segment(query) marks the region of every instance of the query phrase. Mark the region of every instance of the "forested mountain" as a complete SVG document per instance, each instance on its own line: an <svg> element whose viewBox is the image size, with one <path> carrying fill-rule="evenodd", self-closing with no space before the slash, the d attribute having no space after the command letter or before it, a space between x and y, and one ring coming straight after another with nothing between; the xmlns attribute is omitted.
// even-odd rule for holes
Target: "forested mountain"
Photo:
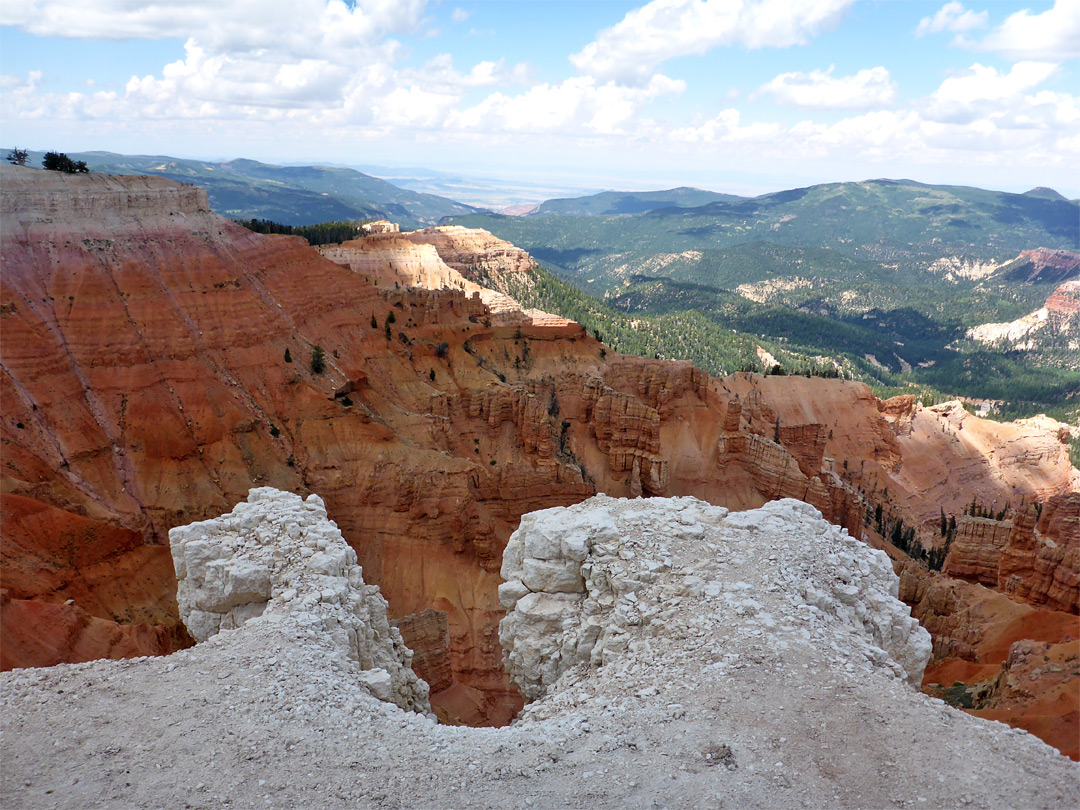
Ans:
<svg viewBox="0 0 1080 810"><path fill-rule="evenodd" d="M669 207L688 208L700 206L713 202L721 201L738 202L746 198L686 187L650 192L603 192L593 195L575 198L552 199L544 202L533 211L530 216L549 214L577 216L599 216L633 214Z"/></svg>
<svg viewBox="0 0 1080 810"><path fill-rule="evenodd" d="M592 328L608 331L621 350L695 359L715 373L763 363L755 348L768 352L786 370L831 368L889 391L907 389L996 400L1003 412L1024 414L1047 410L1066 416L1080 410L1080 363L1069 361L1070 352L1080 358L1080 335L1072 334L1074 316L1060 318L1025 340L992 344L967 339L968 330L981 324L1011 322L1041 308L1061 283L1080 277L1080 205L1044 188L1019 195L964 187L933 186L907 181L878 180L817 186L744 199L728 198L689 208L663 207L637 214L583 215L602 207L598 197L555 201L562 210L583 214L516 217L481 215L454 219L457 224L483 228L529 251L557 276L603 301L585 305L565 289L530 303L587 321ZM706 345L687 348L680 329Z"/></svg>
<svg viewBox="0 0 1080 810"><path fill-rule="evenodd" d="M770 194L750 199L720 200L692 208L662 208L635 215L581 217L555 216L503 217L491 214L454 220L460 224L485 228L569 273L592 277L601 258L625 254L674 259L687 251L704 255L682 255L683 263L695 267L702 277L689 279L709 283L713 269L704 253L754 242L806 248L815 247L885 264L907 272L928 268L936 258L961 256L969 260L1004 262L1026 249L1037 247L1076 249L1080 238L1080 203L1038 195L1005 193L966 187L934 186L906 181L878 180L859 183L828 184Z"/></svg>

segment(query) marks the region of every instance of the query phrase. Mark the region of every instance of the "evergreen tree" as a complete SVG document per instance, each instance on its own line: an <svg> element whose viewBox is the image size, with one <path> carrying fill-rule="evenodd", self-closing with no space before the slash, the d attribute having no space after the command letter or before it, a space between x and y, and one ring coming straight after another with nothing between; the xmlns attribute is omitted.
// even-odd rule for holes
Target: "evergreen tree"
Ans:
<svg viewBox="0 0 1080 810"><path fill-rule="evenodd" d="M899 519L893 528L890 539L893 545L902 550L906 551L906 547L903 545L904 533L903 520Z"/></svg>
<svg viewBox="0 0 1080 810"><path fill-rule="evenodd" d="M47 152L43 159L43 169L58 171L65 173L86 173L89 171L85 161L74 161L64 153Z"/></svg>
<svg viewBox="0 0 1080 810"><path fill-rule="evenodd" d="M325 357L325 353L322 347L317 344L312 351L310 367L314 374L321 374L326 370Z"/></svg>

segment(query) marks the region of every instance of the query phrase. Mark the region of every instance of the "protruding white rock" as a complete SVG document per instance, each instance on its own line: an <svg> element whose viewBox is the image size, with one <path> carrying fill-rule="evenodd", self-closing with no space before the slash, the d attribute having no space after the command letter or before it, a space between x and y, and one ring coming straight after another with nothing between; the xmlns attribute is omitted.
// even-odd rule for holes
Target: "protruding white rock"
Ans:
<svg viewBox="0 0 1080 810"><path fill-rule="evenodd" d="M300 628L317 632L336 643L359 670L359 678L376 698L424 713L429 712L428 687L411 669L412 653L403 643L399 632L388 625L387 604L377 587L365 585L355 552L343 539L336 525L328 519L323 501L315 494L303 501L299 496L269 488L256 488L232 512L218 518L171 529L170 541L178 585L177 598L182 618L193 637L201 642L225 630L235 630L261 615L272 621L290 620Z"/></svg>
<svg viewBox="0 0 1080 810"><path fill-rule="evenodd" d="M843 666L873 667L918 686L931 651L930 638L896 597L897 582L888 558L827 523L813 507L795 500L774 501L757 510L735 513L689 498L622 501L598 496L574 507L549 509L526 515L508 543L504 556L500 600L508 612L499 629L507 669L523 696L532 701L543 696L564 673L578 666L594 667L651 650L649 638L713 634L718 639L732 633L778 645L811 644L843 651ZM691 611L671 607L684 598L697 603ZM673 625L690 615L693 627ZM731 565L742 571L732 580Z"/></svg>

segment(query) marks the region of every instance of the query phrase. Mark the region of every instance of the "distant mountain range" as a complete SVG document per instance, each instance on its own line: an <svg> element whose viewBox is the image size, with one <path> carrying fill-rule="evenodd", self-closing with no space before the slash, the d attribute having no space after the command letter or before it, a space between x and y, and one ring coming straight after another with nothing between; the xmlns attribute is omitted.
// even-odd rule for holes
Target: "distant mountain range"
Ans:
<svg viewBox="0 0 1080 810"><path fill-rule="evenodd" d="M1061 284L1080 277L1080 204L1044 187L1021 194L893 180L822 184L749 198L689 188L644 192L604 192L576 198L549 199L524 216L495 215L438 195L414 192L347 167L270 165L244 159L221 162L90 152L69 155L97 172L157 175L206 187L213 210L236 219L260 218L291 225L385 217L410 230L447 221L484 229L528 251L557 276L542 275L521 290L506 290L527 304L568 316L610 337L610 346L634 353L691 359L714 374L776 362L790 369L832 370L889 390L924 389L1002 401L1013 416L1053 408L1062 417L1080 412L1080 365L1076 337L1065 322L1021 342L984 343L966 337L983 324L1012 324L1043 308ZM31 153L32 165L40 165L41 153Z"/></svg>
<svg viewBox="0 0 1080 810"><path fill-rule="evenodd" d="M969 259L1007 261L1028 248L1043 247L1076 250L1080 239L1080 205L1044 188L1016 194L965 187L931 185L901 180L875 180L857 183L833 183L745 198L687 189L647 193L604 194L570 200L547 201L536 210L547 215L509 218L491 215L470 218L459 223L486 228L572 275L605 276L594 265L613 255L643 258L663 253L704 252L727 249L753 242L829 250L851 257L921 268L942 257L963 255ZM691 202L711 195L712 199L695 207ZM707 278L684 278L689 281L709 283Z"/></svg>
<svg viewBox="0 0 1080 810"><path fill-rule="evenodd" d="M575 216L613 216L642 213L663 208L692 208L715 202L731 202L742 201L747 198L686 187L681 187L663 191L627 192L607 191L592 195L574 198L554 199L544 202L531 211L530 215L553 214Z"/></svg>
<svg viewBox="0 0 1080 810"><path fill-rule="evenodd" d="M72 159L85 161L91 171L115 174L141 174L156 175L206 188L211 206L215 212L236 219L267 219L290 225L304 225L330 221L383 218L397 222L405 229L413 229L436 224L446 217L479 213L482 209L439 196L407 190L380 179L349 168L328 166L279 166L243 159L221 162L190 160L164 156L123 155L107 152L68 153ZM31 165L40 166L44 152L30 152Z"/></svg>
<svg viewBox="0 0 1080 810"><path fill-rule="evenodd" d="M551 199L530 208L527 213L531 216L549 214L576 216L613 216L642 213L667 208L695 208L716 202L744 204L756 200L766 204L790 201L797 197L796 192L809 192L813 190L834 190L843 186L855 186L867 184L844 183L818 186L778 192L751 197L719 193L690 187L682 187L658 191L606 191L594 194L569 198ZM966 192L982 192L980 189L943 186L930 186L912 181L875 180L868 183L918 187L946 192L962 198L971 198ZM1068 202L1067 198L1051 188L1038 187L1025 192L1022 196ZM983 192L988 195L1000 192Z"/></svg>
<svg viewBox="0 0 1080 810"><path fill-rule="evenodd" d="M713 372L757 365L756 348L762 348L787 367L836 365L843 373L892 391L930 387L936 391L1004 401L1003 410L1015 416L1052 408L1074 418L1080 403L1080 364L1076 337L1065 328L1044 330L1022 344L988 346L965 341L967 330L983 324L1011 322L1043 307L1059 285L1080 276L1080 205L1045 187L1018 194L899 180L876 180L858 183L833 183L746 198L687 189L642 193L608 193L546 202L527 216L474 215L455 219L455 224L482 228L527 250L560 278L597 298L585 302L550 278L519 294L525 303L572 317L610 336L621 350L691 359Z"/></svg>

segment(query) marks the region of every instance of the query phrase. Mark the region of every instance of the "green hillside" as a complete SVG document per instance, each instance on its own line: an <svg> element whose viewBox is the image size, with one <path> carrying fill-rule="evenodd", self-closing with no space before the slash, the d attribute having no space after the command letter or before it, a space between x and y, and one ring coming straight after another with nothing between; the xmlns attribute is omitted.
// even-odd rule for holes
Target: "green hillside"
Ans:
<svg viewBox="0 0 1080 810"><path fill-rule="evenodd" d="M1049 333L1022 352L1004 345L995 349L965 339L966 329L979 324L1010 321L1037 309L1062 281L1078 276L1076 268L1035 269L1017 254L1039 246L1076 251L1080 235L1080 206L1045 188L1021 194L880 180L818 186L745 199L715 200L693 208L662 207L638 214L511 217L484 215L455 218L457 224L483 228L526 249L560 277L545 282L546 298L523 293L527 303L577 319L611 337L619 350L695 360L714 373L760 364L756 349L759 345L791 369L835 368L888 394L903 390L998 400L1010 416L1042 411L1073 418L1080 412L1080 375L1068 358L1068 340ZM591 295L579 300L561 284L568 282ZM981 268L998 265L989 275Z"/></svg>
<svg viewBox="0 0 1080 810"><path fill-rule="evenodd" d="M589 196L548 200L540 205L530 216L549 214L576 216L612 216L641 213L657 209L671 207L686 208L695 207L718 201L741 201L741 197L686 187L681 187L669 190L646 192L603 192Z"/></svg>
<svg viewBox="0 0 1080 810"><path fill-rule="evenodd" d="M963 256L971 259L1006 261L1025 249L1039 246L1075 250L1080 242L1080 204L1065 200L960 187L932 186L906 181L877 180L860 183L828 184L733 201L717 201L693 208L662 208L631 216L558 216L507 217L489 214L455 219L458 224L486 228L575 276L592 277L598 259L621 253L677 254L689 251L725 249L752 242L831 250L846 256L892 265L904 271L927 267L933 260L946 256Z"/></svg>

